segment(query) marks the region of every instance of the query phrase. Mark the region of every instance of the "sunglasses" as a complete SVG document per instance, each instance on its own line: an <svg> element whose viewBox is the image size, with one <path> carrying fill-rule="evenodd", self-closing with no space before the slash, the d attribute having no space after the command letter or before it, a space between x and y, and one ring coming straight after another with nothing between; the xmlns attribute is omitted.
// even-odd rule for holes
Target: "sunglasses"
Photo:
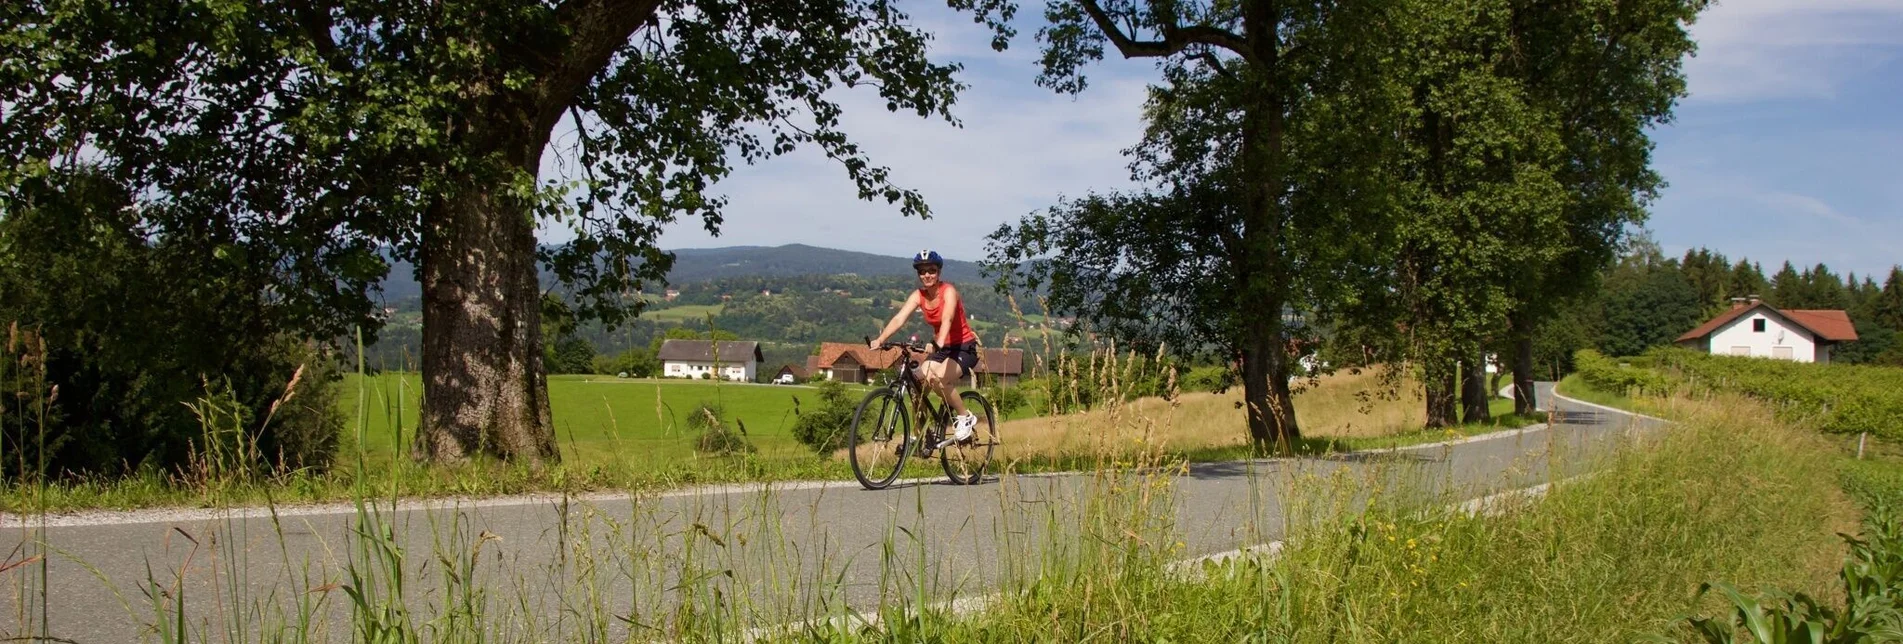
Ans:
<svg viewBox="0 0 1903 644"><path fill-rule="evenodd" d="M927 267L916 269L917 274L922 275L935 275L940 273L940 268Z"/></svg>

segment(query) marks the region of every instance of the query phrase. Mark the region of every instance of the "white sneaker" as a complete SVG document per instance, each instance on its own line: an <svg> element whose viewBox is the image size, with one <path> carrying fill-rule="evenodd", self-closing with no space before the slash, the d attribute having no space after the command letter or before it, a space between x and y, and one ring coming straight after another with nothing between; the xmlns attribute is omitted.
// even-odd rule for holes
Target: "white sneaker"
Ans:
<svg viewBox="0 0 1903 644"><path fill-rule="evenodd" d="M974 435L974 429L978 419L974 414L968 412L956 418L953 424L953 435L939 444L940 449L951 445L969 440Z"/></svg>

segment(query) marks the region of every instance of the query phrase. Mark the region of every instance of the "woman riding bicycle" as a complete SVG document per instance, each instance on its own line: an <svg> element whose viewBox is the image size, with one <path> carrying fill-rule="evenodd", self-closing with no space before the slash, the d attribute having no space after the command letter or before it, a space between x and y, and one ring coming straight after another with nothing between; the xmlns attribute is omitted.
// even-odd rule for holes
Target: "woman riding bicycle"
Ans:
<svg viewBox="0 0 1903 644"><path fill-rule="evenodd" d="M978 362L976 333L970 327L962 301L955 285L939 280L944 261L936 251L922 250L912 260L920 284L876 338L870 341L870 347L876 349L904 325L906 319L915 309L922 311L926 321L934 330L934 340L927 346L932 352L920 369L927 390L935 392L954 410L953 433L938 448L970 439L979 419L966 408L960 396L953 391L953 385L974 368Z"/></svg>

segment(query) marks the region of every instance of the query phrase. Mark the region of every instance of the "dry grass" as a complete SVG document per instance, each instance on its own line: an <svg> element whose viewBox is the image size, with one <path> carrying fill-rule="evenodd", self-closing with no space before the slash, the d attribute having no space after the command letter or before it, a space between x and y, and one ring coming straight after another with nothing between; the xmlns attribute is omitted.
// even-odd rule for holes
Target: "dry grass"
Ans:
<svg viewBox="0 0 1903 644"><path fill-rule="evenodd" d="M1028 460L1066 455L1117 454L1139 449L1159 449L1182 452L1239 445L1246 443L1245 418L1240 387L1224 393L1184 393L1173 402L1152 397L1077 414L1016 420L1000 424L1000 433L1006 438L1000 456L1007 460ZM1319 438L1363 438L1393 435L1418 429L1425 420L1419 384L1407 381L1398 395L1383 396L1380 379L1372 370L1359 373L1324 376L1295 396L1297 417L1304 435Z"/></svg>

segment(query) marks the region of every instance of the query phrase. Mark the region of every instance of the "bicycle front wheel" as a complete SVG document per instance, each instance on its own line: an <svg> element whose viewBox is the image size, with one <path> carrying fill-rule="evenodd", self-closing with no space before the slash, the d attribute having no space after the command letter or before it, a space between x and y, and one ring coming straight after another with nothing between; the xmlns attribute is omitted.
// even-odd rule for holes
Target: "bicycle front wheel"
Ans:
<svg viewBox="0 0 1903 644"><path fill-rule="evenodd" d="M948 478L956 485L973 485L980 482L996 447L999 443L994 411L989 401L975 391L964 391L960 396L967 410L978 417L972 436L967 440L949 445L940 450L941 463Z"/></svg>
<svg viewBox="0 0 1903 644"><path fill-rule="evenodd" d="M885 488L898 478L911 448L910 421L902 397L888 389L879 389L869 393L855 411L851 428L848 434L848 456L855 476L865 489L874 490Z"/></svg>

